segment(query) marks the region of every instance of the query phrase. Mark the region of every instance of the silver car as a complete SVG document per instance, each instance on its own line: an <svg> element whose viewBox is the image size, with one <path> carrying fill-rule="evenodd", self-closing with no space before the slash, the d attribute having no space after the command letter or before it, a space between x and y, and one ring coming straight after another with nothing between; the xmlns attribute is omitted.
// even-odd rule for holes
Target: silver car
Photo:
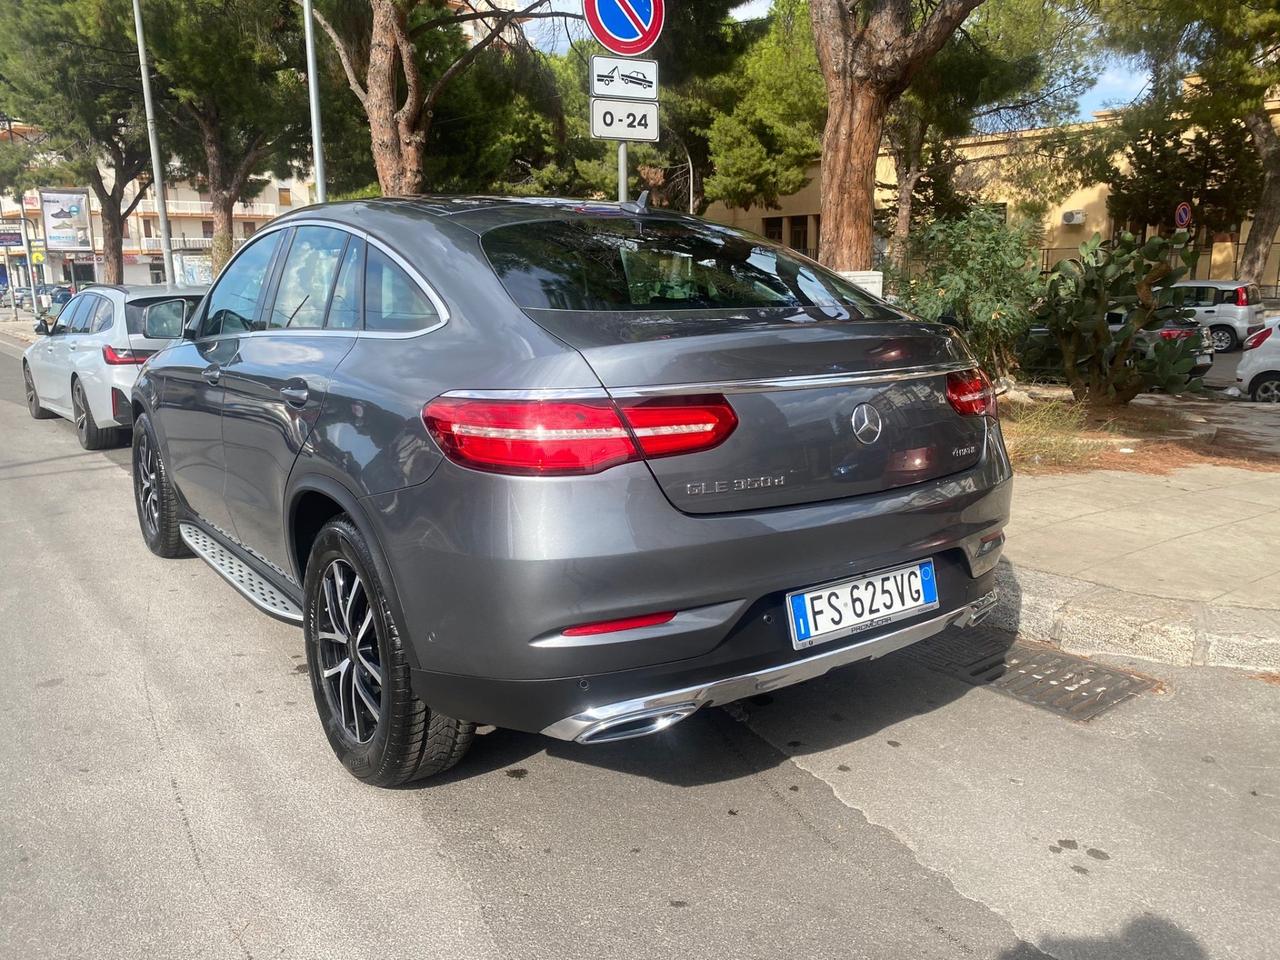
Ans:
<svg viewBox="0 0 1280 960"><path fill-rule="evenodd" d="M1216 352L1223 353L1237 349L1246 338L1263 327L1267 315L1258 284L1237 280L1186 280L1174 284L1174 289L1185 289L1183 306L1193 311L1195 320L1208 330L1210 342Z"/></svg>
<svg viewBox="0 0 1280 960"><path fill-rule="evenodd" d="M76 424L78 440L85 449L102 449L123 441L122 429L132 426L131 391L142 363L180 334L186 317L203 298L204 287L187 287L94 285L71 298L53 318L39 320L34 327L40 337L23 355L23 369L27 404L33 417L40 419L59 415ZM169 320L166 339L147 338L143 319L150 310L156 313L151 326L163 328L161 313Z"/></svg>

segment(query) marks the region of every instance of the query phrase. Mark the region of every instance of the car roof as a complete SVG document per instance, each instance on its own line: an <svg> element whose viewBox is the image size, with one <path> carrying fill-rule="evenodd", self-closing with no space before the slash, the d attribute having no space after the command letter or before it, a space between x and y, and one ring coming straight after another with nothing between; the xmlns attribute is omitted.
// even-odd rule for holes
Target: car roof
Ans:
<svg viewBox="0 0 1280 960"><path fill-rule="evenodd" d="M1175 287L1209 287L1221 289L1234 288L1241 286L1248 286L1249 282L1241 280L1219 280L1181 280L1172 285Z"/></svg>
<svg viewBox="0 0 1280 960"><path fill-rule="evenodd" d="M400 197L385 197L313 205L296 209L273 222L283 224L295 219L321 218L354 225L375 223L379 217L389 215L394 219L417 218L455 224L479 234L501 225L547 219L636 216L639 212L636 205L580 198L488 196L416 195ZM642 215L674 220L694 219L678 212L654 208Z"/></svg>

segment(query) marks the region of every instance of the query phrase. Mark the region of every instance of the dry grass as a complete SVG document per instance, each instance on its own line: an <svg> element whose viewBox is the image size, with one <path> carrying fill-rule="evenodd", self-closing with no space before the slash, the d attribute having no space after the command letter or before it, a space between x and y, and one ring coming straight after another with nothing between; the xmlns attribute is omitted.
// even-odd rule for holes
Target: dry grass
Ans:
<svg viewBox="0 0 1280 960"><path fill-rule="evenodd" d="M1262 673L1251 675L1250 679L1259 680L1270 685L1276 686L1280 686L1280 673Z"/></svg>
<svg viewBox="0 0 1280 960"><path fill-rule="evenodd" d="M1093 409L1057 395L1038 399L1002 399L1000 414L1006 444L1015 467L1026 473L1050 473L1094 469L1114 469L1162 475L1180 467L1203 464L1222 465L1265 471L1280 470L1280 459L1260 452L1246 437L1227 429L1200 430L1178 411L1139 403L1121 408Z"/></svg>

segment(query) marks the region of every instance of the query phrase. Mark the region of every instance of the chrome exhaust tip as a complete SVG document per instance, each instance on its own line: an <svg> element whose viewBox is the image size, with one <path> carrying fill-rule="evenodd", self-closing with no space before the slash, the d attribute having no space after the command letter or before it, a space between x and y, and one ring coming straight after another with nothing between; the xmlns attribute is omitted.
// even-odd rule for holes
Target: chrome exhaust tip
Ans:
<svg viewBox="0 0 1280 960"><path fill-rule="evenodd" d="M686 719L698 710L700 705L695 702L625 714L604 720L584 730L574 738L576 742L586 744L598 744L647 736L663 731Z"/></svg>

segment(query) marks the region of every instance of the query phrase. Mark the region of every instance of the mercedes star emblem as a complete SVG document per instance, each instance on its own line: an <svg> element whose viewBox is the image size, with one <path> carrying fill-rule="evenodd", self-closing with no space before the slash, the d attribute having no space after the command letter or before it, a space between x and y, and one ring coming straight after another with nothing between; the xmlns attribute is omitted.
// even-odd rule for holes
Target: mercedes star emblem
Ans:
<svg viewBox="0 0 1280 960"><path fill-rule="evenodd" d="M855 409L852 416L852 425L855 437L863 444L874 444L880 437L882 430L882 419L877 410L869 404L861 403Z"/></svg>

